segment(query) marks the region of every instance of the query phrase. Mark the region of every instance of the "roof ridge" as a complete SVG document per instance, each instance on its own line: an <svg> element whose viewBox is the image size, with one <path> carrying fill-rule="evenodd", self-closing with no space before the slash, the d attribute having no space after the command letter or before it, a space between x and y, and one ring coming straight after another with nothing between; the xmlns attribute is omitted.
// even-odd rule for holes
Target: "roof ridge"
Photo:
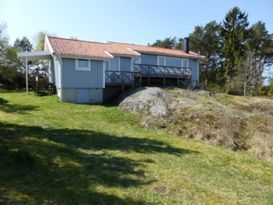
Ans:
<svg viewBox="0 0 273 205"><path fill-rule="evenodd" d="M106 41L106 42L111 44L112 43L121 44L128 45L141 46L146 46L147 48L147 45L138 44L130 43L122 42L110 41ZM148 45L148 47L149 47L149 46Z"/></svg>
<svg viewBox="0 0 273 205"><path fill-rule="evenodd" d="M48 38L62 39L62 40L77 41L91 43L105 44L109 44L107 42L103 42L93 41L87 40L75 39L62 37L52 36L48 36Z"/></svg>
<svg viewBox="0 0 273 205"><path fill-rule="evenodd" d="M153 48L165 50L171 51L169 50L176 51L181 51L185 53L185 54L189 54L191 53L186 53L186 52L180 49L170 48L156 47L147 45L137 44L129 43L121 42L107 41L107 43L113 43L126 45L141 46L151 48ZM198 56L198 54L192 51L188 51L191 52L193 54L197 54Z"/></svg>

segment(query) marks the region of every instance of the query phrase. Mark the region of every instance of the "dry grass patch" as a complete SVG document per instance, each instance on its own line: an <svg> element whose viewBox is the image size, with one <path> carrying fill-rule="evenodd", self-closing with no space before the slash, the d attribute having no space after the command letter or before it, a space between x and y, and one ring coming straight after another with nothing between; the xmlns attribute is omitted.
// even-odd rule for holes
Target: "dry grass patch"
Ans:
<svg viewBox="0 0 273 205"><path fill-rule="evenodd" d="M145 127L158 128L163 129L176 134L203 141L213 145L218 145L230 148L234 150L247 150L257 156L273 161L271 150L271 141L273 130L273 100L268 98L235 96L224 94L211 95L210 93L203 91L192 91L174 88L176 89L166 89L164 92L168 93L168 98L159 99L165 102L166 112L166 116L156 117L140 112L141 125ZM141 97L141 92L137 94Z"/></svg>

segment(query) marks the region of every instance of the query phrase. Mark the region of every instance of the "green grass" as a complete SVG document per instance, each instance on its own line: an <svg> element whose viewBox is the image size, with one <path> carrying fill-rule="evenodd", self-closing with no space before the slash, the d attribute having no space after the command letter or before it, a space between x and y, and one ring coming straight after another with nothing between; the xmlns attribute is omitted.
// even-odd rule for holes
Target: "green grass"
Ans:
<svg viewBox="0 0 273 205"><path fill-rule="evenodd" d="M235 152L219 147L215 147L167 133L163 131L144 129L140 127L136 116L123 114L115 106L83 105L58 102L57 96L39 97L22 93L0 92L0 204L145 204L273 204L273 164L258 159L243 152Z"/></svg>

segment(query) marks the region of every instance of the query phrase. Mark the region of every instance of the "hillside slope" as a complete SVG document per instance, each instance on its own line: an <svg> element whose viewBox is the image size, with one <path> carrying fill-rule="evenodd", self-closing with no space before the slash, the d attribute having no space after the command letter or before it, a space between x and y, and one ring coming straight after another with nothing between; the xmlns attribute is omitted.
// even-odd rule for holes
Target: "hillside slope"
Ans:
<svg viewBox="0 0 273 205"><path fill-rule="evenodd" d="M59 102L56 96L39 97L22 93L0 92L0 204L120 204L243 204L272 204L273 198L273 164L259 159L242 151L235 152L225 148L209 145L160 130L139 127L136 115L123 114L116 106L81 105Z"/></svg>
<svg viewBox="0 0 273 205"><path fill-rule="evenodd" d="M261 158L273 161L273 99L258 97L251 97L235 96L224 94L218 94L212 95L205 91L193 91L174 88L163 90L159 88L146 88L135 90L129 94L120 104L121 110L128 112L136 112L140 113L141 124L145 127L160 128L167 130L185 137L201 140L214 145L221 145L236 150L246 150Z"/></svg>

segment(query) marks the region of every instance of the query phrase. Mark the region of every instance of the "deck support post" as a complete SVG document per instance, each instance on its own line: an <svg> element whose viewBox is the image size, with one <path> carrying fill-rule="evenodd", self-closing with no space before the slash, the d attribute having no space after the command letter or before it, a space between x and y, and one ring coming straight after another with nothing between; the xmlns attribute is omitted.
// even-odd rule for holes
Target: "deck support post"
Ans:
<svg viewBox="0 0 273 205"><path fill-rule="evenodd" d="M140 73L140 88L142 85L142 75Z"/></svg>
<svg viewBox="0 0 273 205"><path fill-rule="evenodd" d="M177 78L177 87L179 87L179 78Z"/></svg>
<svg viewBox="0 0 273 205"><path fill-rule="evenodd" d="M167 78L163 77L163 87L167 86L166 85L166 79Z"/></svg>
<svg viewBox="0 0 273 205"><path fill-rule="evenodd" d="M148 86L150 86L150 77L148 77Z"/></svg>

